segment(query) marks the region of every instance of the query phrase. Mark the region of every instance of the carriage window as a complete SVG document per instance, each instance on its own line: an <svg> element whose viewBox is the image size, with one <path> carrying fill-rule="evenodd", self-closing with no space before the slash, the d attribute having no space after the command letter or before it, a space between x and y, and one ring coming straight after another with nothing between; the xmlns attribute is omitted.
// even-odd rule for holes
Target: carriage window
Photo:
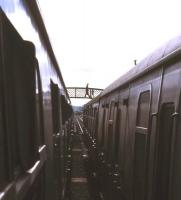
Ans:
<svg viewBox="0 0 181 200"><path fill-rule="evenodd" d="M12 156L13 162L13 171L15 177L24 170L26 170L33 166L36 159L37 144L36 121L36 109L35 80L35 53L33 44L29 42L25 42L14 38L10 38L13 40L8 40L8 37L6 41L6 51L4 57L5 65L3 73L4 83L5 106L6 128L7 134L9 138L11 145ZM5 35L10 37L9 32Z"/></svg>
<svg viewBox="0 0 181 200"><path fill-rule="evenodd" d="M14 90L13 94L15 107L15 115L16 119L15 119L17 131L17 139L15 137L15 141L17 140L18 148L20 156L20 160L21 166L25 169L29 169L34 163L36 159L37 145L37 127L36 120L37 122L36 115L36 92L35 83L36 85L35 78L35 52L34 45L30 42L23 42L24 49L19 49L19 53L17 54L15 59L12 65L11 72L8 72L12 74L12 80L11 84L13 84Z"/></svg>
<svg viewBox="0 0 181 200"><path fill-rule="evenodd" d="M5 128L8 141L11 158L9 158L12 162L12 166L9 166L11 170L10 176L11 179L15 177L24 171L32 167L37 159L37 144L36 137L37 133L36 124L36 106L35 83L35 47L31 42L25 41L21 38L6 17L7 16L2 15L2 23L3 27L2 30L3 44L1 45L2 49L1 49L4 62L2 66L3 70L2 69L3 82L4 108Z"/></svg>
<svg viewBox="0 0 181 200"><path fill-rule="evenodd" d="M143 127L147 128L145 127L148 127L149 114L149 110L150 106L149 107L150 101L150 92L148 91L141 93L138 105L137 118L137 126Z"/></svg>

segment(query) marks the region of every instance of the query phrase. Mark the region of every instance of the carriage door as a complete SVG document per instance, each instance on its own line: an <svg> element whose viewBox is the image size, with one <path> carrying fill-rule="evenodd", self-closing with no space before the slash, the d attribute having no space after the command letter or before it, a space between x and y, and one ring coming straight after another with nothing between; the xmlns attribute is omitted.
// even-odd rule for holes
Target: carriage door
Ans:
<svg viewBox="0 0 181 200"><path fill-rule="evenodd" d="M53 83L53 81L51 81L51 94L52 106L52 110L53 128L53 133L54 157L54 165L55 179L58 183L57 185L61 184L59 183L61 179L60 170L61 169L60 164L60 127L60 118L61 120L60 111L60 95L59 88L57 84Z"/></svg>
<svg viewBox="0 0 181 200"><path fill-rule="evenodd" d="M146 175L147 161L148 135L149 115L150 111L151 95L151 91L150 86L141 89L139 96L137 111L136 125L135 140L134 153L135 151L134 160L134 200L145 200L145 192L146 186L145 188L146 182Z"/></svg>
<svg viewBox="0 0 181 200"><path fill-rule="evenodd" d="M181 150L180 151L181 141L180 132L178 129L180 125L179 124L180 116L179 112L179 108L181 80L181 62L175 62L165 67L163 78L162 91L161 89L160 105L158 119L158 127L156 149L156 168L155 191L155 195L154 200L179 200L181 195L180 184L181 186L181 160L180 162Z"/></svg>

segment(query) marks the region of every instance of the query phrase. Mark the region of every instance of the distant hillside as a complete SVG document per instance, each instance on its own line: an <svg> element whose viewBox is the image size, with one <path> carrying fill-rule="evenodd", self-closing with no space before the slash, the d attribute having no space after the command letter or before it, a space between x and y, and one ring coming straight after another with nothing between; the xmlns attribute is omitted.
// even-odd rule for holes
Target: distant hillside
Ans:
<svg viewBox="0 0 181 200"><path fill-rule="evenodd" d="M82 112L83 108L82 106L73 106L73 111L76 112Z"/></svg>

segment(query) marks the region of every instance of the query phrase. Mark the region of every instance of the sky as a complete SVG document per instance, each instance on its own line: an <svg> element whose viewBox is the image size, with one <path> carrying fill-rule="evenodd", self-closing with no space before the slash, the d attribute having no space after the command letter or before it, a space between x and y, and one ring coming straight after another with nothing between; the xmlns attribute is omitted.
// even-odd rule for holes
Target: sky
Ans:
<svg viewBox="0 0 181 200"><path fill-rule="evenodd" d="M180 18L181 20L181 1L177 0L50 0L38 0L39 5L50 39L53 48L63 76L65 83L67 87L84 87L88 82L90 87L105 88L111 83L122 75L134 66L134 60L140 61L149 54L169 40L181 33Z"/></svg>

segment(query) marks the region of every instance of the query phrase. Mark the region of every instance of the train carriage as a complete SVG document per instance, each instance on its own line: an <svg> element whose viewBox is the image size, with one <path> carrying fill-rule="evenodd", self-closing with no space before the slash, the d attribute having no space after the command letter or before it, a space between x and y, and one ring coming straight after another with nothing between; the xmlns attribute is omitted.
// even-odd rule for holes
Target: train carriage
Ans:
<svg viewBox="0 0 181 200"><path fill-rule="evenodd" d="M7 1L0 1L0 90L1 94L0 101L0 188L0 199L35 200L63 199L66 192L66 187L67 175L66 170L68 147L68 140L70 127L72 110L69 97L46 30L36 1L13 0Z"/></svg>
<svg viewBox="0 0 181 200"><path fill-rule="evenodd" d="M151 200L178 200L181 196L179 186L181 183L180 170L180 155L181 151L180 147L180 110L181 78L181 38L180 36L170 41L147 57L131 70L105 89L97 101L99 108L97 127L97 152L94 156L98 158L97 165L101 167L97 170L102 192L105 199ZM95 102L89 102L84 109L91 109Z"/></svg>

